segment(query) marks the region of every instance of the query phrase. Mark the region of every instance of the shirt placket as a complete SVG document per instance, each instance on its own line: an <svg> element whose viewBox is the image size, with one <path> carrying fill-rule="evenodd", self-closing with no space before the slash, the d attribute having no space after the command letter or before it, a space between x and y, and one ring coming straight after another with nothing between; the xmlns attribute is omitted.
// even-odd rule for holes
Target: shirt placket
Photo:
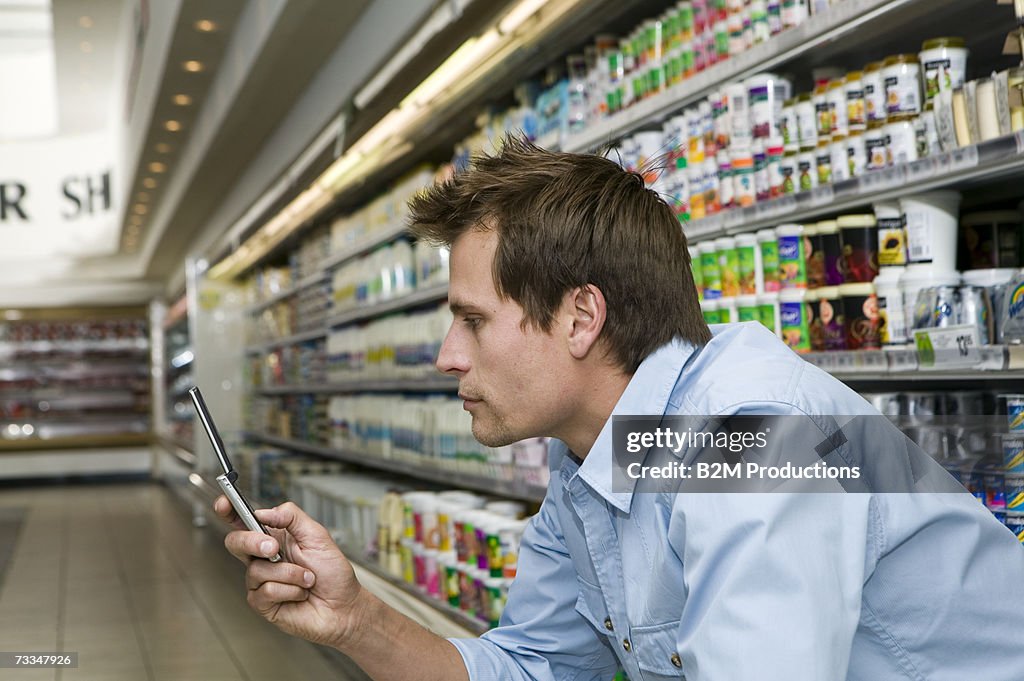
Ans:
<svg viewBox="0 0 1024 681"><path fill-rule="evenodd" d="M610 634L614 651L630 679L642 679L630 638L630 626L627 618L621 557L618 539L607 508L579 478L575 477L569 483L568 488L574 509L583 524L586 546L596 574L606 610L604 625Z"/></svg>

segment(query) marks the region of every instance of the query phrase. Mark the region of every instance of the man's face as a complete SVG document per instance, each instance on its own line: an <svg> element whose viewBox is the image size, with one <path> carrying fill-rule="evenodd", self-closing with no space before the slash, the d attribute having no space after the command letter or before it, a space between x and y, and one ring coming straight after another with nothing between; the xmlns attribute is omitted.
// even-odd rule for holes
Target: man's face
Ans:
<svg viewBox="0 0 1024 681"><path fill-rule="evenodd" d="M558 436L559 426L572 414L571 393L566 384L572 360L564 336L567 332L565 315L557 315L550 334L529 325L522 326L523 310L515 301L501 299L495 289L491 269L497 245L497 235L492 231L470 230L457 239L451 247L449 300L455 318L439 353L436 364L439 371L459 377L459 395L472 417L472 431L477 440L488 446L502 446L529 437Z"/></svg>

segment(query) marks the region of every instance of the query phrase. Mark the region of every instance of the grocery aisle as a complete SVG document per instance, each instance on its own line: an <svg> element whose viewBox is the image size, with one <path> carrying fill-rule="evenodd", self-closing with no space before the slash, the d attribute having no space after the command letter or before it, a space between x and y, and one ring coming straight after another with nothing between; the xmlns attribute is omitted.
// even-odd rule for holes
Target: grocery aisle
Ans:
<svg viewBox="0 0 1024 681"><path fill-rule="evenodd" d="M178 502L161 485L143 483L0 489L0 648L4 651L59 651L80 653L78 670L0 670L0 679L37 680L170 681L246 681L347 679L336 664L308 643L283 634L251 612L246 604L242 566L223 550L220 532L192 528Z"/></svg>

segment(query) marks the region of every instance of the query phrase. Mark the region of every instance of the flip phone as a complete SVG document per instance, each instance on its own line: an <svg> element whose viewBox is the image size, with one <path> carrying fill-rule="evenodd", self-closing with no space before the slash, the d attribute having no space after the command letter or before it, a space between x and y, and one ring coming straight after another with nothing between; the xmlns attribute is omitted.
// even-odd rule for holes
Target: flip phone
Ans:
<svg viewBox="0 0 1024 681"><path fill-rule="evenodd" d="M251 506L234 484L239 474L233 468L228 458L221 438L198 387L191 387L188 392L193 402L200 421L206 432L224 472L215 479L246 528L250 530L270 535L266 528L258 521ZM275 563L283 559L279 553L268 560Z"/></svg>

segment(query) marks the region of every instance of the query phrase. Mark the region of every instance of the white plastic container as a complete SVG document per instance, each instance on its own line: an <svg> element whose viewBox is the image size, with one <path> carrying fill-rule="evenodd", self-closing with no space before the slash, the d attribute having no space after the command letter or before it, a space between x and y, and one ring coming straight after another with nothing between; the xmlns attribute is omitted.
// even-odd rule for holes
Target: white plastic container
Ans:
<svg viewBox="0 0 1024 681"><path fill-rule="evenodd" d="M913 340L914 315L918 294L924 288L939 286L958 286L961 282L960 273L955 271L937 272L929 265L908 265L900 278L900 288L902 292L905 317L905 327L909 339Z"/></svg>
<svg viewBox="0 0 1024 681"><path fill-rule="evenodd" d="M903 215L898 201L889 201L872 204L878 228L878 258L880 268L899 267L901 272L906 263L906 239Z"/></svg>
<svg viewBox="0 0 1024 681"><path fill-rule="evenodd" d="M841 182L850 178L850 171L847 154L846 140L841 140L833 142L830 146L831 168L832 183L836 183Z"/></svg>
<svg viewBox="0 0 1024 681"><path fill-rule="evenodd" d="M742 83L730 83L723 88L723 93L727 108L729 140L729 145L749 146L752 141L752 133L750 115L749 97L746 86Z"/></svg>
<svg viewBox="0 0 1024 681"><path fill-rule="evenodd" d="M924 41L919 57L924 77L924 86L926 99L930 100L939 92L960 87L964 84L968 54L963 38L937 38Z"/></svg>
<svg viewBox="0 0 1024 681"><path fill-rule="evenodd" d="M900 280L906 268L900 267L888 267L881 270L874 282L881 322L880 336L882 344L888 346L901 346L908 342L905 310Z"/></svg>
<svg viewBox="0 0 1024 681"><path fill-rule="evenodd" d="M740 281L740 294L760 294L764 292L763 261L758 237L753 232L736 235L735 241L738 254Z"/></svg>
<svg viewBox="0 0 1024 681"><path fill-rule="evenodd" d="M867 153L865 143L864 132L854 132L845 140L848 168L850 177L854 178L862 176L866 172L867 158Z"/></svg>
<svg viewBox="0 0 1024 681"><path fill-rule="evenodd" d="M870 127L863 135L866 158L865 171L876 171L888 167L891 163L891 157L889 153L889 142L886 125L876 125Z"/></svg>
<svg viewBox="0 0 1024 681"><path fill-rule="evenodd" d="M918 160L916 132L912 120L905 119L888 123L884 128L888 141L888 156L894 166Z"/></svg>
<svg viewBox="0 0 1024 681"><path fill-rule="evenodd" d="M978 79L975 94L975 102L979 137L979 141L984 142L1001 136L996 99L995 81L990 78Z"/></svg>
<svg viewBox="0 0 1024 681"><path fill-rule="evenodd" d="M744 81L750 106L749 115L750 127L754 138L767 138L781 135L781 121L783 104L790 96L792 89L791 82L775 74L765 73L753 76Z"/></svg>
<svg viewBox="0 0 1024 681"><path fill-rule="evenodd" d="M956 268L957 232L961 195L955 191L936 191L907 197L900 199L901 211L905 218L907 241L908 264L930 264L937 273L953 272Z"/></svg>
<svg viewBox="0 0 1024 681"><path fill-rule="evenodd" d="M916 55L895 55L886 59L882 71L885 88L887 116L916 115L923 110L920 61Z"/></svg>
<svg viewBox="0 0 1024 681"><path fill-rule="evenodd" d="M779 299L779 292L769 292L764 294L757 296L758 305L761 311L761 322L774 333L777 337L781 337L781 329Z"/></svg>

